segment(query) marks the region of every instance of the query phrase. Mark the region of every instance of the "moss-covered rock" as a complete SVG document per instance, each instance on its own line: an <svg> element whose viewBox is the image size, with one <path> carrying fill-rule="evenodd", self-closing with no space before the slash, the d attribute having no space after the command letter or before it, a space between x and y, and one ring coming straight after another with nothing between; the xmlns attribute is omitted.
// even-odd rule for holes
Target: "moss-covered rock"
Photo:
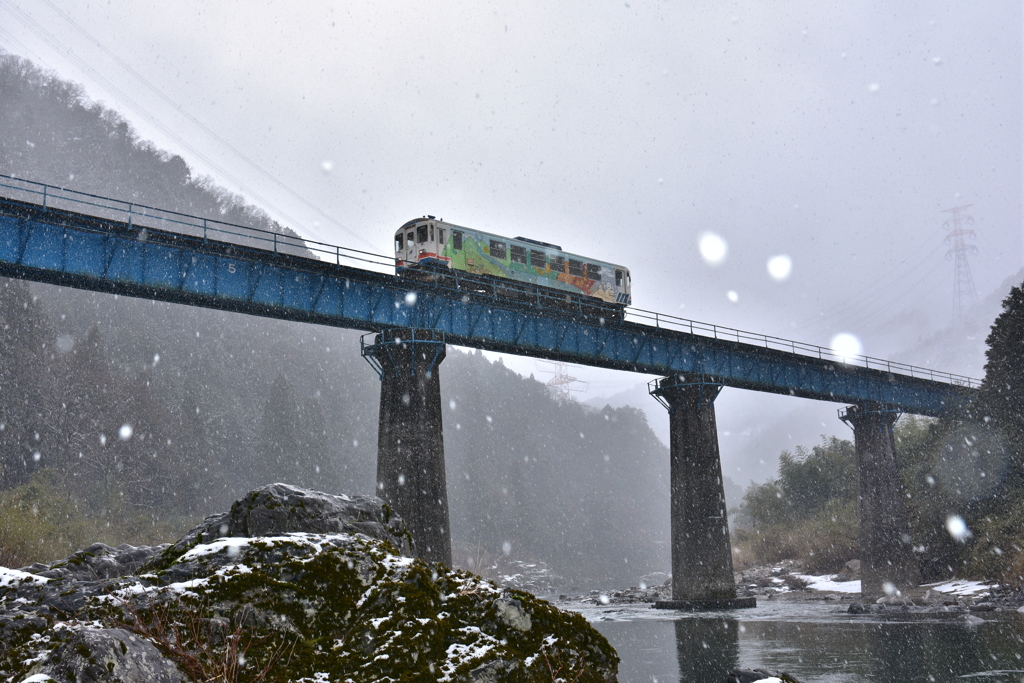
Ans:
<svg viewBox="0 0 1024 683"><path fill-rule="evenodd" d="M14 639L3 659L4 673L16 680L28 672L27 659L41 671L59 651L70 652L68 630L57 626L70 620L95 627L124 629L145 638L193 680L332 681L615 681L618 659L608 642L577 614L563 611L527 593L502 589L472 574L401 555L391 540L352 531L315 531L277 527L257 535L220 533L242 529L222 521L213 533L191 533L153 558L138 574L89 582L23 577L12 578L0 591L1 622L19 612L34 620L31 627L4 631ZM282 498L263 490L260 507L303 499L290 486ZM255 500L254 492L231 508L241 510ZM399 524L392 516L384 524Z"/></svg>
<svg viewBox="0 0 1024 683"><path fill-rule="evenodd" d="M177 666L150 642L124 629L93 628L87 627L66 627L67 635L62 645L43 661L37 664L28 672L30 679L34 676L36 681L72 681L76 683L119 683L125 681L147 681L151 683L187 683L188 679L179 671Z"/></svg>

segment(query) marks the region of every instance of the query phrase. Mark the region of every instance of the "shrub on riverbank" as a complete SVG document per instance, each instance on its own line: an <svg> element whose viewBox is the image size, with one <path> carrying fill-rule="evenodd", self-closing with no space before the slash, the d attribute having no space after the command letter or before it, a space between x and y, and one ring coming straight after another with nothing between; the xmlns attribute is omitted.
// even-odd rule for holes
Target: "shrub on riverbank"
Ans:
<svg viewBox="0 0 1024 683"><path fill-rule="evenodd" d="M780 458L779 478L748 488L739 513L749 521L749 527L736 529L732 537L742 555L753 555L758 563L767 564L786 559L801 559L809 572L838 572L848 560L856 558L859 552L856 499L856 476L853 443L830 436L810 450L798 447L795 453L783 453Z"/></svg>
<svg viewBox="0 0 1024 683"><path fill-rule="evenodd" d="M49 469L39 470L26 484L0 492L0 566L14 568L53 561L97 541L114 544L129 541L136 544L156 545L175 538L194 521L184 517L170 520L157 520L143 511L131 507L119 497L110 501L108 506L92 506L83 504L56 484L54 475Z"/></svg>
<svg viewBox="0 0 1024 683"><path fill-rule="evenodd" d="M813 573L837 573L846 562L857 557L859 552L857 517L855 502L833 499L819 512L794 524L774 524L737 530L734 538L736 545L751 553L759 564L773 564L786 559L800 559L806 571Z"/></svg>

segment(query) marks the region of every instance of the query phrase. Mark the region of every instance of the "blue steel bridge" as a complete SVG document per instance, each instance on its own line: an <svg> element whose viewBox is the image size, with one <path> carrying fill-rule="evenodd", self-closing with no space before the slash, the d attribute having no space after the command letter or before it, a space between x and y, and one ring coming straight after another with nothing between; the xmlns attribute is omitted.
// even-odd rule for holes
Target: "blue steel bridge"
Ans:
<svg viewBox="0 0 1024 683"><path fill-rule="evenodd" d="M897 406L907 413L937 416L961 404L979 384L975 379L864 356L843 359L827 348L631 308L621 322L613 316L579 315L545 302L549 295L564 300L565 294L534 290L532 302L512 301L480 293L480 278L457 273L445 284L415 282L393 275L394 258L0 176L0 275L74 287L373 332L411 328L436 330L450 344L654 375L709 375L725 386L845 403L871 402Z"/></svg>
<svg viewBox="0 0 1024 683"><path fill-rule="evenodd" d="M879 441L860 437L862 431L881 430L891 443L891 424L900 412L938 417L965 406L977 390L977 379L864 356L842 358L822 347L627 307L624 317L594 309L593 301L575 300L576 310L566 309L565 293L523 289L513 298L496 296L492 281L456 272L440 281L415 281L394 275L395 258L0 175L0 275L58 285L378 333L374 344L362 350L373 361L387 384L395 347L415 353L418 344L433 345L434 352L422 354L428 379L441 356L435 351L447 344L661 376L651 391L668 407L673 424L673 471L687 444L693 444L694 428L708 438L714 429L713 399L723 386L851 404L844 417L854 428L858 444ZM705 582L697 587L680 586L676 597L713 600L718 593ZM696 496L720 497L721 480L716 437L702 449L715 460L704 467L717 471L717 489ZM444 503L443 532L447 534L447 501L443 491L443 445L427 446L426 450L441 448L441 481L431 484L433 500ZM387 385L382 389L382 435L378 477L383 466ZM711 414L699 424L674 426L683 413L691 417ZM673 520L713 513L673 509ZM673 553L702 554L701 548L676 548L674 529ZM410 518L416 503L393 501ZM403 392L433 391L421 381ZM872 445L892 453L892 444ZM416 377L415 363L405 371ZM428 424L433 415L418 416Z"/></svg>

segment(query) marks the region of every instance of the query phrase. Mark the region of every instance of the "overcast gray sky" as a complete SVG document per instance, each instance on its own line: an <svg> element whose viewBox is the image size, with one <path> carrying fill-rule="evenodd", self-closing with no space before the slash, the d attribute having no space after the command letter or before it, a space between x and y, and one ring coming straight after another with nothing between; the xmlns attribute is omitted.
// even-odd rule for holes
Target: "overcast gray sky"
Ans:
<svg viewBox="0 0 1024 683"><path fill-rule="evenodd" d="M0 45L84 85L89 96L122 112L147 137L312 238L387 252L395 226L424 213L507 235L526 235L631 267L636 307L827 345L840 331L858 335L868 355L887 356L950 322L954 274L943 244L943 209L970 203L977 237L971 268L982 297L1024 264L1022 229L1021 3L1017 2L644 2L301 2L0 0ZM727 240L728 254L717 267L702 260L697 241L708 230ZM591 393L610 393L639 379L620 374L579 372L592 380ZM781 283L770 277L765 263L781 253L792 258L792 275Z"/></svg>

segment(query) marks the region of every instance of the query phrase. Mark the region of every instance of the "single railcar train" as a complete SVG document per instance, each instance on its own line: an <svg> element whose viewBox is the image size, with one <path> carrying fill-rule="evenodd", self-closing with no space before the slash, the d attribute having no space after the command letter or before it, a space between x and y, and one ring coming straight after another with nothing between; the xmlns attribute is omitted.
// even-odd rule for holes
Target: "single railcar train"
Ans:
<svg viewBox="0 0 1024 683"><path fill-rule="evenodd" d="M533 288L544 288L544 300L571 310L578 302L590 303L590 312L611 312L618 318L622 317L624 307L631 304L630 271L625 267L565 252L559 246L522 237L510 238L444 222L431 215L406 222L395 234L395 248L398 274L415 279L429 279L453 270L473 275L476 282L492 282L491 291L504 298L529 300L525 295ZM516 286L501 286L510 281Z"/></svg>

